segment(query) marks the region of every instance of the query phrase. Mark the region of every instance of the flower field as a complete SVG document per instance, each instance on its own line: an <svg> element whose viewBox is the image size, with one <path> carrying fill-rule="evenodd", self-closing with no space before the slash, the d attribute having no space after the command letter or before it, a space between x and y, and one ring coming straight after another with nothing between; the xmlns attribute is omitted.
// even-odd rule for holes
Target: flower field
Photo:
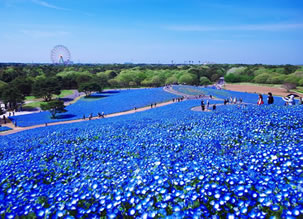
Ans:
<svg viewBox="0 0 303 219"><path fill-rule="evenodd" d="M84 114L87 118L91 112L95 117L99 111L99 113L103 112L107 114L126 111L131 109L142 107L149 105L153 103L165 102L177 97L176 95L165 92L162 88L152 88L148 89L122 90L116 93L114 92L106 92L99 94L92 95L92 98L82 98L78 101L71 105L66 107L67 111L68 112L60 114L58 119L50 119L51 116L49 112L43 112L32 114L18 116L8 117L13 121L17 121L18 126L23 127L30 126L47 123L69 120L84 118L83 117Z"/></svg>
<svg viewBox="0 0 303 219"><path fill-rule="evenodd" d="M239 107L235 105L220 106L213 112L194 112L189 109L200 104L199 99L177 103L139 113L99 120L34 129L0 138L0 216L8 218L23 216L45 218L107 217L111 218L128 216L142 218L162 217L207 218L212 216L227 218L295 218L303 215L303 122L302 105L288 107L273 105Z"/></svg>
<svg viewBox="0 0 303 219"><path fill-rule="evenodd" d="M5 126L1 126L3 127L0 127L0 132L11 130L11 128Z"/></svg>

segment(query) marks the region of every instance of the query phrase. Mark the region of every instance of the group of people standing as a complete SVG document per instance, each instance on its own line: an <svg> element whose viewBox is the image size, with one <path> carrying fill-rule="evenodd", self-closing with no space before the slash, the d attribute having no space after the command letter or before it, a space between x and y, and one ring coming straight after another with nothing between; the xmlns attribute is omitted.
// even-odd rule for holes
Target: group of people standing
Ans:
<svg viewBox="0 0 303 219"><path fill-rule="evenodd" d="M208 99L205 105L204 100L201 100L201 110L203 111L207 111L208 110L210 105L209 101ZM212 109L215 110L216 110L216 104L213 104Z"/></svg>
<svg viewBox="0 0 303 219"><path fill-rule="evenodd" d="M183 96L179 98L173 98L172 101L175 102L180 102L184 100L184 96Z"/></svg>
<svg viewBox="0 0 303 219"><path fill-rule="evenodd" d="M274 103L274 99L272 93L270 92L268 93L267 102L269 104L273 104ZM261 105L264 104L263 97L263 95L261 94L259 94L259 99L258 97L257 105Z"/></svg>
<svg viewBox="0 0 303 219"><path fill-rule="evenodd" d="M282 97L282 99L285 101L285 105L295 105L295 97L299 97L300 96L293 94L291 94L286 97ZM269 105L274 103L274 98L271 92L268 93L267 102ZM257 103L259 105L265 104L264 103L262 94L259 94L259 97ZM299 99L299 104L302 105L303 105L303 99L301 96Z"/></svg>
<svg viewBox="0 0 303 219"><path fill-rule="evenodd" d="M241 98L237 99L236 97L232 98L234 97L229 97L231 98L224 99L224 105L229 104L227 103L234 104L240 103L240 105L243 101L243 99Z"/></svg>

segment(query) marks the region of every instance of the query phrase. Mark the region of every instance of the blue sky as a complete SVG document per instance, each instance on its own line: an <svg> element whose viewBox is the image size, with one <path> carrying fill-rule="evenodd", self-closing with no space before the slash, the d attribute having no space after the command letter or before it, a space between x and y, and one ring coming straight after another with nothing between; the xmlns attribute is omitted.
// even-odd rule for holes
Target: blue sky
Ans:
<svg viewBox="0 0 303 219"><path fill-rule="evenodd" d="M182 63L191 59L195 63L207 61L219 63L245 63L252 64L256 63L273 64L303 64L303 0L232 0L226 1L218 0L59 0L0 0L0 62L50 62L50 51L55 45L62 44L70 49L74 63L122 63L126 62L143 63L171 63L171 59L176 63Z"/></svg>

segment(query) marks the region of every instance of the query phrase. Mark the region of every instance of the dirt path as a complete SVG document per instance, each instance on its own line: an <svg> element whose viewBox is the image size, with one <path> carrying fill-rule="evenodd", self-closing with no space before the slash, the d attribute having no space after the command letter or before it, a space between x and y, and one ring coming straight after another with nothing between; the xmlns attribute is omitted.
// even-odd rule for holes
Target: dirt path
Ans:
<svg viewBox="0 0 303 219"><path fill-rule="evenodd" d="M13 129L8 131L0 132L0 136L3 136L15 133L22 131L33 129L41 127L46 127L46 125L44 124L37 125L33 126L25 127L13 127L15 126L11 123L8 123L5 125ZM121 112L105 115L104 118L114 117L123 115L132 114L137 112L141 112L146 110L153 109L149 106L144 107L123 112ZM60 122L48 123L47 126L51 126L63 124L76 123L80 122L89 121L89 120L87 117L85 120L81 119L65 121ZM173 101L167 101L169 102L157 103L156 107L152 107L154 108L156 108L160 107L174 103ZM91 120L102 119L104 119L102 118L96 117L92 117Z"/></svg>
<svg viewBox="0 0 303 219"><path fill-rule="evenodd" d="M178 91L175 90L170 86L166 87L164 87L163 90L169 93L176 94L174 95L179 95L180 97L184 96L186 98L190 97L188 96L190 95L187 95Z"/></svg>
<svg viewBox="0 0 303 219"><path fill-rule="evenodd" d="M224 89L228 90L244 92L253 93L267 94L269 92L276 96L286 96L291 93L295 93L296 92L286 92L286 90L281 88L264 86L256 85L250 85L232 84L225 84ZM299 96L303 96L302 94L297 93Z"/></svg>
<svg viewBox="0 0 303 219"><path fill-rule="evenodd" d="M212 98L208 95L191 95L180 92L175 90L170 86L168 87L164 87L163 90L170 93L181 96L181 97L183 96L185 100L200 99L207 99L211 100L209 99L216 100L224 100L219 98L213 97Z"/></svg>

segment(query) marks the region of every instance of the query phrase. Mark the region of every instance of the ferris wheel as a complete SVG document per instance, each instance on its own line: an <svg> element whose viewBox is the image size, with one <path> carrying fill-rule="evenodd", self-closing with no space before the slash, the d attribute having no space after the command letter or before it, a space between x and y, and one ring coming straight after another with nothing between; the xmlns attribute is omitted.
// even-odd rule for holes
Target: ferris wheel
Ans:
<svg viewBox="0 0 303 219"><path fill-rule="evenodd" d="M51 51L51 59L52 63L57 64L69 64L71 59L71 54L67 47L66 47L63 45L56 45Z"/></svg>

